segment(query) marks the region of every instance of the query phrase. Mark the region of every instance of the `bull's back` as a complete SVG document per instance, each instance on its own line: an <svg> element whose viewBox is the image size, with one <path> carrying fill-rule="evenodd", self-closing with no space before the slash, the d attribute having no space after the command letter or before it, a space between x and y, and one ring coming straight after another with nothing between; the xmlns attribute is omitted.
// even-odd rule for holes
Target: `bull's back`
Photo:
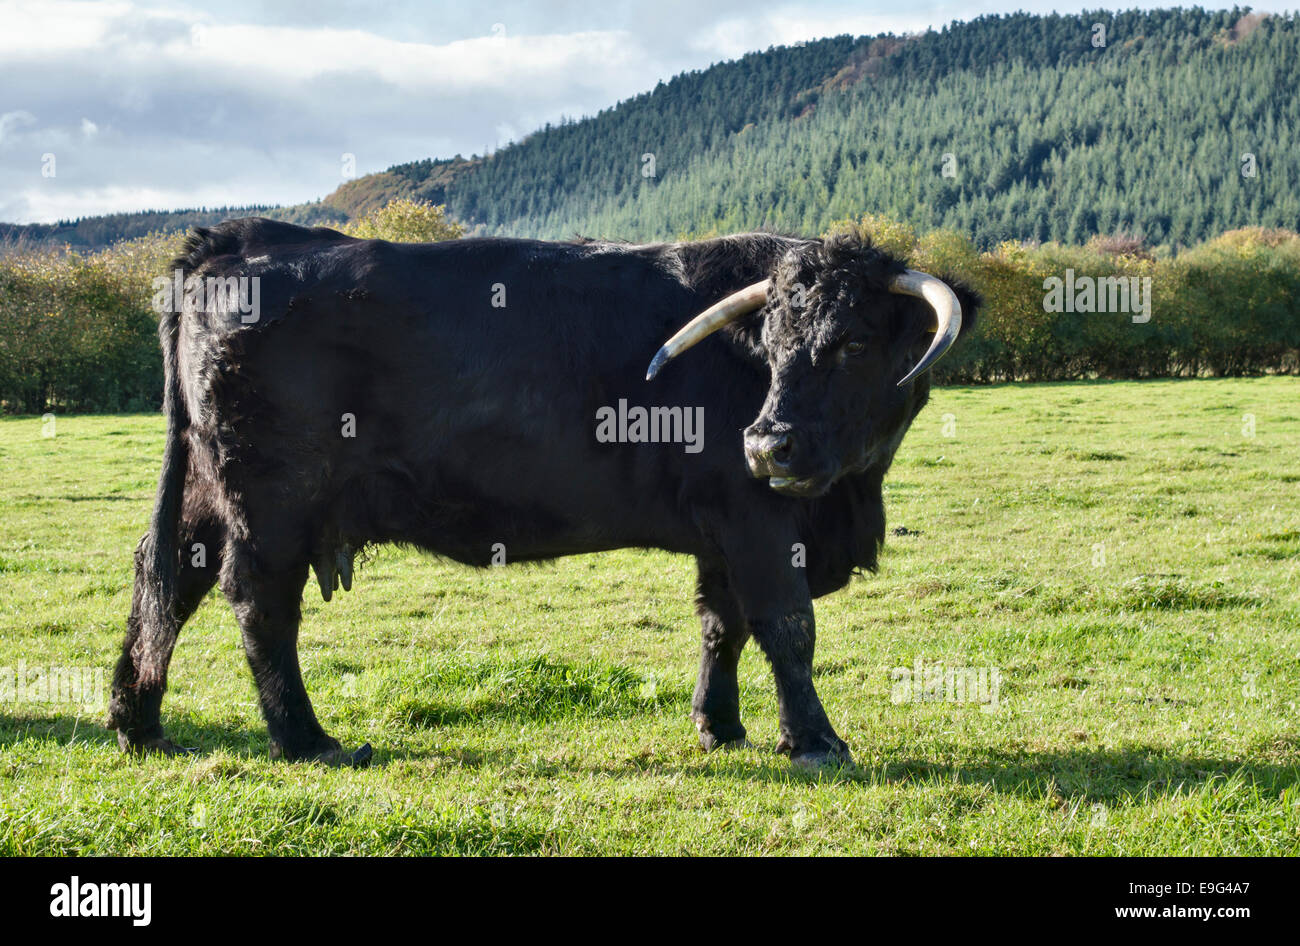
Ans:
<svg viewBox="0 0 1300 946"><path fill-rule="evenodd" d="M596 442L596 410L623 400L645 404L657 392L643 381L644 363L670 331L693 313L694 298L666 269L644 255L528 241L472 240L413 245L358 240L266 222L269 226L240 227L240 238L194 268L196 274L256 278L261 309L254 321L187 311L182 321L182 374L197 434L231 477L275 479L308 516L333 508L374 538L411 540L467 560L485 557L492 537L530 557L627 544L655 544L634 525L670 515L673 498L662 494L662 464L682 463L681 446L664 446L659 457L629 454L628 446ZM395 534L414 523L426 523L427 535Z"/></svg>

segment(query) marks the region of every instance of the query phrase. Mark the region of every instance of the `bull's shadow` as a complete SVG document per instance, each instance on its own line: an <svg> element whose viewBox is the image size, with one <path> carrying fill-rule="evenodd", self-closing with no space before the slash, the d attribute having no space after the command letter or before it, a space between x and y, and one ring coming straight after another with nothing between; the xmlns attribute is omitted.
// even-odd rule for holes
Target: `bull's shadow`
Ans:
<svg viewBox="0 0 1300 946"><path fill-rule="evenodd" d="M879 764L868 762L870 746L856 746L862 764L849 768L808 771L794 767L768 743L757 741L754 748L711 756L712 766L701 768L698 758L687 761L680 752L659 756L652 754L596 765L580 761L554 761L538 775L580 773L617 777L648 772L743 781L860 784L864 786L951 783L987 786L995 792L1035 798L1057 797L1066 802L1117 804L1133 798L1156 798L1186 792L1208 783L1239 777L1261 793L1275 796L1300 784L1300 765L1176 753L1160 747L1139 744L1121 749L1070 748L1049 750L974 750L975 758L961 759L962 754L973 755L971 746L935 746L935 757L959 760L938 763L924 758L895 759ZM102 712L81 715L23 716L0 715L0 751L27 740L66 746L75 743L116 748L116 734L103 726ZM197 759L217 749L252 758L267 758L268 736L261 727L200 723L179 717L168 721L177 744L198 747ZM377 748L373 765L381 769L389 761L414 757L440 756L469 768L509 766L522 754L510 748L488 749L459 747L453 744L421 751ZM1289 738L1285 747L1288 755L1300 748L1300 738Z"/></svg>
<svg viewBox="0 0 1300 946"><path fill-rule="evenodd" d="M1300 784L1300 765L1172 753L1166 748L1138 745L1116 750L1080 748L1036 751L972 750L972 746L941 746L935 748L935 757L959 760L941 763L921 758L902 758L874 764L864 761L852 767L805 770L794 767L769 744L758 742L754 748L719 755L708 776L743 781L759 781L856 784L864 786L955 783L987 786L997 793L1036 798L1056 797L1064 801L1115 804L1135 798L1156 798L1187 792L1203 785L1239 777L1263 794L1275 795ZM630 763L590 766L575 764L567 768L614 777L635 770L665 774L701 775L699 766L649 758ZM869 757L870 746L856 745L859 758ZM961 755L977 752L979 757L960 761Z"/></svg>
<svg viewBox="0 0 1300 946"><path fill-rule="evenodd" d="M75 743L84 745L117 747L116 733L104 725L105 710L92 710L80 715L70 714L40 716L28 715L17 717L0 712L0 751L28 740L65 746ZM268 738L264 729L235 726L226 723L206 725L183 719L169 720L178 745L197 747L197 758L216 748L242 754L267 756Z"/></svg>
<svg viewBox="0 0 1300 946"><path fill-rule="evenodd" d="M1036 751L983 751L974 759L939 763L919 758L896 759L877 765L865 764L840 771L802 772L770 764L743 765L739 758L720 773L735 778L786 780L793 778L891 785L953 783L987 786L995 792L1037 798L1055 797L1070 802L1081 800L1106 805L1136 798L1154 798L1184 793L1207 783L1239 777L1263 794L1275 795L1300 784L1300 766L1235 758L1180 755L1159 747L1140 745L1119 749L1090 749L1086 747ZM936 756L949 760L971 752L971 747L938 746Z"/></svg>
<svg viewBox="0 0 1300 946"><path fill-rule="evenodd" d="M990 785L995 791L1040 797L1050 795L1068 800L1083 799L1104 804L1133 798L1158 797L1184 792L1210 782L1240 777L1263 793L1275 795L1300 783L1300 766L1253 761L1248 759L1177 755L1156 747L1138 746L1117 750L1079 748L1034 752L993 753L969 763L936 764L922 760L900 760L883 766L883 779L893 783L954 779L962 783Z"/></svg>
<svg viewBox="0 0 1300 946"><path fill-rule="evenodd" d="M65 747L75 744L118 749L117 733L104 725L104 710L80 715L16 716L0 713L0 752L27 741ZM198 761L217 751L245 758L265 760L269 758L269 737L264 727L232 725L228 722L204 724L183 718L167 718L167 732L176 745L194 749L193 754L184 757ZM440 757L467 768L502 767L514 764L518 754L510 748L494 749L468 748L453 744L432 749L411 749L380 746L368 768L381 769L391 761ZM310 764L285 762L284 765Z"/></svg>

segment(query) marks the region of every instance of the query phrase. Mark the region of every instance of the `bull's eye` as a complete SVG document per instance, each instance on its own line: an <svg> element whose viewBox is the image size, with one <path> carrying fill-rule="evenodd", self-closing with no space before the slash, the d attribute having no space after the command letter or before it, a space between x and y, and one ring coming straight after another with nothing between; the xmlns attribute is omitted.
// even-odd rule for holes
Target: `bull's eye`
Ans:
<svg viewBox="0 0 1300 946"><path fill-rule="evenodd" d="M866 349L865 343L857 341L849 341L843 347L843 351L845 355L852 356L857 356L862 354Z"/></svg>

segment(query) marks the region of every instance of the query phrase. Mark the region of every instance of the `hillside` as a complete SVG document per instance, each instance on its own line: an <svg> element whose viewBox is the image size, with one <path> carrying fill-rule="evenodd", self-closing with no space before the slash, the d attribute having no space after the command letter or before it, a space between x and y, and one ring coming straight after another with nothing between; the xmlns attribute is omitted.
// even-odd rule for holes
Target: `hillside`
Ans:
<svg viewBox="0 0 1300 946"><path fill-rule="evenodd" d="M1083 241L1096 233L1134 232L1152 244L1189 245L1242 225L1300 228L1300 96L1300 19L1197 9L1169 11L991 16L913 37L839 37L756 53L675 79L589 118L546 128L490 156L412 162L349 182L318 203L271 211L288 219L334 221L356 216L400 195L431 200L482 232L559 238L577 233L641 240L761 227L812 233L865 211L885 213L925 228L952 227L986 247L1008 239ZM67 239L69 234L132 235L143 226L180 223L168 217L120 215L40 233L36 228L8 228L34 239ZM1105 45L1096 45L1095 23L1105 25Z"/></svg>
<svg viewBox="0 0 1300 946"><path fill-rule="evenodd" d="M152 233L181 231L196 226L210 225L235 217L256 215L281 219L305 225L342 223L349 219L349 215L321 201L294 206L256 205L240 207L196 208L171 211L159 210L94 216L50 224L32 224L24 225L0 223L0 243L68 245L79 248L101 248L116 242L144 237Z"/></svg>

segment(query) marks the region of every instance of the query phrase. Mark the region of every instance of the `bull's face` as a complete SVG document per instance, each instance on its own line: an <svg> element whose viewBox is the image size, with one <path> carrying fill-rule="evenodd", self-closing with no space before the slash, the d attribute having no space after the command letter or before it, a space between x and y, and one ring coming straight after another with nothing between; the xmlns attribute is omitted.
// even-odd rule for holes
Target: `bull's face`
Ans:
<svg viewBox="0 0 1300 946"><path fill-rule="evenodd" d="M900 387L898 382L926 351L932 318L923 303L887 291L889 272L878 259L863 260L861 252L830 260L819 244L808 252L790 253L777 270L769 288L761 335L772 375L769 390L760 414L744 432L745 458L752 476L766 478L775 491L802 498L820 495L840 476L863 470L893 450L913 413L916 381Z"/></svg>
<svg viewBox="0 0 1300 946"><path fill-rule="evenodd" d="M946 282L907 269L854 232L805 244L786 253L769 279L737 292L700 315L670 340L652 362L648 377L653 377L663 363L718 329L761 307L761 334L740 328L765 353L772 376L761 413L744 432L745 459L752 476L766 479L774 490L794 497L817 497L839 478L888 460L929 393L925 372L961 333L963 307L973 311L976 297L961 288L965 307Z"/></svg>

